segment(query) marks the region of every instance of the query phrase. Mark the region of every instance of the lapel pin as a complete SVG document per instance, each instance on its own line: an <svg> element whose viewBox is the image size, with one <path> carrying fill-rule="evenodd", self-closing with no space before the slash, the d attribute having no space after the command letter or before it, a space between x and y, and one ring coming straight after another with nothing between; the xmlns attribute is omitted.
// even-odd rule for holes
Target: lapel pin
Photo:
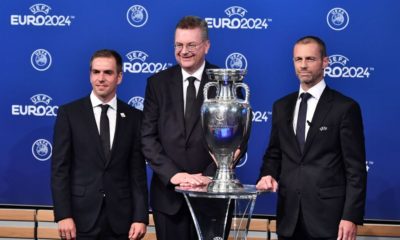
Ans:
<svg viewBox="0 0 400 240"><path fill-rule="evenodd" d="M318 129L321 131L327 131L328 129L328 127L326 126L322 126Z"/></svg>
<svg viewBox="0 0 400 240"><path fill-rule="evenodd" d="M121 111L120 115L123 119L124 118L127 116L122 112Z"/></svg>

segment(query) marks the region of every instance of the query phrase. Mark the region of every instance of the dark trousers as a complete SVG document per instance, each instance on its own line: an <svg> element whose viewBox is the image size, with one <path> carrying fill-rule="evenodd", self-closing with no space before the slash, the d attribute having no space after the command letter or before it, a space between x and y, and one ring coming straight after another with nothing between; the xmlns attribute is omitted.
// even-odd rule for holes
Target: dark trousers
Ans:
<svg viewBox="0 0 400 240"><path fill-rule="evenodd" d="M189 210L186 204L183 204L180 210L174 215L170 215L157 211L153 210L153 214L155 225L157 240L194 240L198 239L194 224Z"/></svg>
<svg viewBox="0 0 400 240"><path fill-rule="evenodd" d="M314 238L310 236L307 230L306 226L304 222L303 215L300 208L299 216L298 219L295 230L292 236L290 237L278 236L278 239L281 240L334 240L338 239L336 237L332 238Z"/></svg>
<svg viewBox="0 0 400 240"><path fill-rule="evenodd" d="M157 240L194 240L198 239L194 223L192 219L190 211L187 205L184 203L176 215L168 215L157 211L153 211ZM204 220L209 220L211 225L207 227L208 231L202 230L203 239L214 239L216 232L220 230L219 226L224 223L220 220L224 220L228 210L227 222L225 226L229 226L225 230L225 236L224 240L228 239L234 207L234 202L231 202L228 209L228 199L198 198L191 198L190 201L196 212L197 219L201 222L207 222ZM222 236L222 232L218 234Z"/></svg>
<svg viewBox="0 0 400 240"><path fill-rule="evenodd" d="M105 207L105 201L103 201L103 203L102 208L94 226L87 232L77 232L77 240L127 240L128 238L128 233L129 229L127 229L127 232L123 234L116 234L112 229L108 219Z"/></svg>

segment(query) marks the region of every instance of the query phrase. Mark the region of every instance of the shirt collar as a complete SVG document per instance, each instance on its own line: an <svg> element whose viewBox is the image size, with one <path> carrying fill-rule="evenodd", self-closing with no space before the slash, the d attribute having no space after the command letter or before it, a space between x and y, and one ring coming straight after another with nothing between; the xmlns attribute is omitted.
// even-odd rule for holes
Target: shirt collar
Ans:
<svg viewBox="0 0 400 240"><path fill-rule="evenodd" d="M93 90L90 95L90 101L91 99L92 107L94 108L102 104L108 104L110 107L111 108L115 110L117 109L117 96L115 95L109 102L105 103L100 100L94 93Z"/></svg>
<svg viewBox="0 0 400 240"><path fill-rule="evenodd" d="M187 78L191 76L196 77L197 80L200 81L201 81L203 72L205 67L205 61L204 61L200 68L197 70L192 74L190 74L187 72L182 68L181 69L182 71L183 81L186 81Z"/></svg>
<svg viewBox="0 0 400 240"><path fill-rule="evenodd" d="M311 94L313 98L315 98L317 101L320 98L326 86L324 79L321 80L321 81L314 86L310 88L307 92ZM304 93L305 91L300 87L298 98L300 98L300 94Z"/></svg>

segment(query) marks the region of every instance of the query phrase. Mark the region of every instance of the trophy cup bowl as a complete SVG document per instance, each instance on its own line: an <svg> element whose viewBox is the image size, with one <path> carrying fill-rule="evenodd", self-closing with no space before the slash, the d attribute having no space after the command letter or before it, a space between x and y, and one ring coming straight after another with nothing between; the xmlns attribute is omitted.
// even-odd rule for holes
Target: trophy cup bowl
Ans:
<svg viewBox="0 0 400 240"><path fill-rule="evenodd" d="M241 81L246 73L246 69L207 69L206 72L211 82L207 83L204 88L204 101L201 110L201 121L206 141L217 165L217 170L212 181L207 187L209 192L234 192L243 190L243 186L236 177L234 171L234 166L238 159L234 160L234 153L241 145L246 144L250 131L251 121L251 108L249 102L249 87ZM245 99L238 99L236 95L238 87L245 89ZM216 87L216 98L208 98L208 91L210 87Z"/></svg>

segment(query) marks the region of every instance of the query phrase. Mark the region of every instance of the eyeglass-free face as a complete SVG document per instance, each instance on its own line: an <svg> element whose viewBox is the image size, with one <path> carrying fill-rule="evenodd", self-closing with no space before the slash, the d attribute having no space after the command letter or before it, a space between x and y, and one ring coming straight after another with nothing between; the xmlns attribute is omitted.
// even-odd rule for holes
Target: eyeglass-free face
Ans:
<svg viewBox="0 0 400 240"><path fill-rule="evenodd" d="M208 52L210 45L209 40L202 39L202 33L200 28L190 29L182 29L178 28L175 32L175 41L174 45L175 49L175 57L178 64L186 71L190 74L194 73L201 66L205 59L205 56Z"/></svg>
<svg viewBox="0 0 400 240"><path fill-rule="evenodd" d="M329 62L328 57L321 57L321 51L318 44L313 42L305 44L299 43L294 46L293 53L294 69L295 67L296 74L300 82L302 89L306 91L317 84L323 79L324 69L328 66Z"/></svg>
<svg viewBox="0 0 400 240"><path fill-rule="evenodd" d="M111 57L98 57L93 59L91 68L90 73L90 80L93 90L94 94L105 103L110 101L116 94L117 86L121 83L122 79L122 72L118 73L117 68L116 60Z"/></svg>

